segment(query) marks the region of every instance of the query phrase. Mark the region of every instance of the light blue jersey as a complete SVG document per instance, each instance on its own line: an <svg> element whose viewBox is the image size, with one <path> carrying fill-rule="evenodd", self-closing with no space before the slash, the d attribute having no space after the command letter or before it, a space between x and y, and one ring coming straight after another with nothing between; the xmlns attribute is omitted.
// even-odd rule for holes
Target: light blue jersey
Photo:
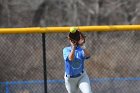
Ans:
<svg viewBox="0 0 140 93"><path fill-rule="evenodd" d="M80 73L84 70L84 60L88 58L86 56L85 58L84 50L79 46L76 47L75 51L74 60L71 62L68 57L72 49L71 45L70 47L65 47L63 50L63 55L65 63L65 72L66 74L71 76L76 75Z"/></svg>

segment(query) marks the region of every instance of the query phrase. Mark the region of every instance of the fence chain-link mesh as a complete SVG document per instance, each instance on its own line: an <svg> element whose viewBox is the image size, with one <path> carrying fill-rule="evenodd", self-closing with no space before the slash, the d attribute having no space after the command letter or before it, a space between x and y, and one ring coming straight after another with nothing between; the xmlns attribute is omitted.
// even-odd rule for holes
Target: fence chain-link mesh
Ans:
<svg viewBox="0 0 140 93"><path fill-rule="evenodd" d="M42 42L41 35L39 34L20 34L2 35L1 33L0 38L0 77L0 83L1 81L0 91L3 90L1 93L25 93L19 91L27 91L29 88L29 91L33 89L35 90L35 91L29 92L24 92L27 93L35 93L36 89L40 88L39 87L43 89L44 88L43 85L38 84L38 86L37 87L37 83L29 84L31 83L27 81L38 80L43 80L43 71L42 52ZM42 93L44 92L39 92ZM43 91L45 90L41 90ZM23 82L24 81L26 82Z"/></svg>
<svg viewBox="0 0 140 93"><path fill-rule="evenodd" d="M90 50L91 54L91 59L86 60L85 64L86 70L90 78L93 93L139 93L140 81L140 62L139 64L140 58L140 32L131 32L83 32L86 36L86 47ZM0 93L44 93L43 68L42 41L41 34L15 34L11 35L0 35L0 76ZM47 73L47 77L48 81L47 84L48 93L67 93L64 82L64 67L63 52L62 54L63 48L69 45L68 41L66 37L68 33L46 33L46 42Z"/></svg>

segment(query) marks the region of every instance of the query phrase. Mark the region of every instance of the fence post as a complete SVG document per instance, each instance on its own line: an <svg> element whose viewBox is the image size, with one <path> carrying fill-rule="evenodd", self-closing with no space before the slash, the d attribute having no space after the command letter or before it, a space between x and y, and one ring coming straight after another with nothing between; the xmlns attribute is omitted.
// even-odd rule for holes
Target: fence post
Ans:
<svg viewBox="0 0 140 93"><path fill-rule="evenodd" d="M45 37L45 33L42 33L42 46L43 58L43 62L44 76L44 93L47 93L47 72L46 59L46 48Z"/></svg>

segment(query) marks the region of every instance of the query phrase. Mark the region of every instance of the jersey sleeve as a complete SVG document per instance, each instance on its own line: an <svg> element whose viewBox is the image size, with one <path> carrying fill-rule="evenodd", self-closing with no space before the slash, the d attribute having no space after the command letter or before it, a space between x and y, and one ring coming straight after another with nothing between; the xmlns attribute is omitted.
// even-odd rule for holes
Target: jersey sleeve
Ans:
<svg viewBox="0 0 140 93"><path fill-rule="evenodd" d="M84 50L82 50L82 55L84 59L89 59L91 57L89 56L85 56Z"/></svg>
<svg viewBox="0 0 140 93"><path fill-rule="evenodd" d="M63 51L63 57L65 61L69 61L69 58L68 57L70 53L70 50L66 48L64 48Z"/></svg>

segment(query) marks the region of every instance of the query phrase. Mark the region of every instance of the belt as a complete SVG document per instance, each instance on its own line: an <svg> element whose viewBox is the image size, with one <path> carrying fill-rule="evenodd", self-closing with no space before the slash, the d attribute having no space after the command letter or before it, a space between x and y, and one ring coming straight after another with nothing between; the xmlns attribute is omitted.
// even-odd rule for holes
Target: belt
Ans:
<svg viewBox="0 0 140 93"><path fill-rule="evenodd" d="M70 76L72 75L66 75L66 77L75 78L81 76L84 72L83 70L82 72L76 75L74 75Z"/></svg>

